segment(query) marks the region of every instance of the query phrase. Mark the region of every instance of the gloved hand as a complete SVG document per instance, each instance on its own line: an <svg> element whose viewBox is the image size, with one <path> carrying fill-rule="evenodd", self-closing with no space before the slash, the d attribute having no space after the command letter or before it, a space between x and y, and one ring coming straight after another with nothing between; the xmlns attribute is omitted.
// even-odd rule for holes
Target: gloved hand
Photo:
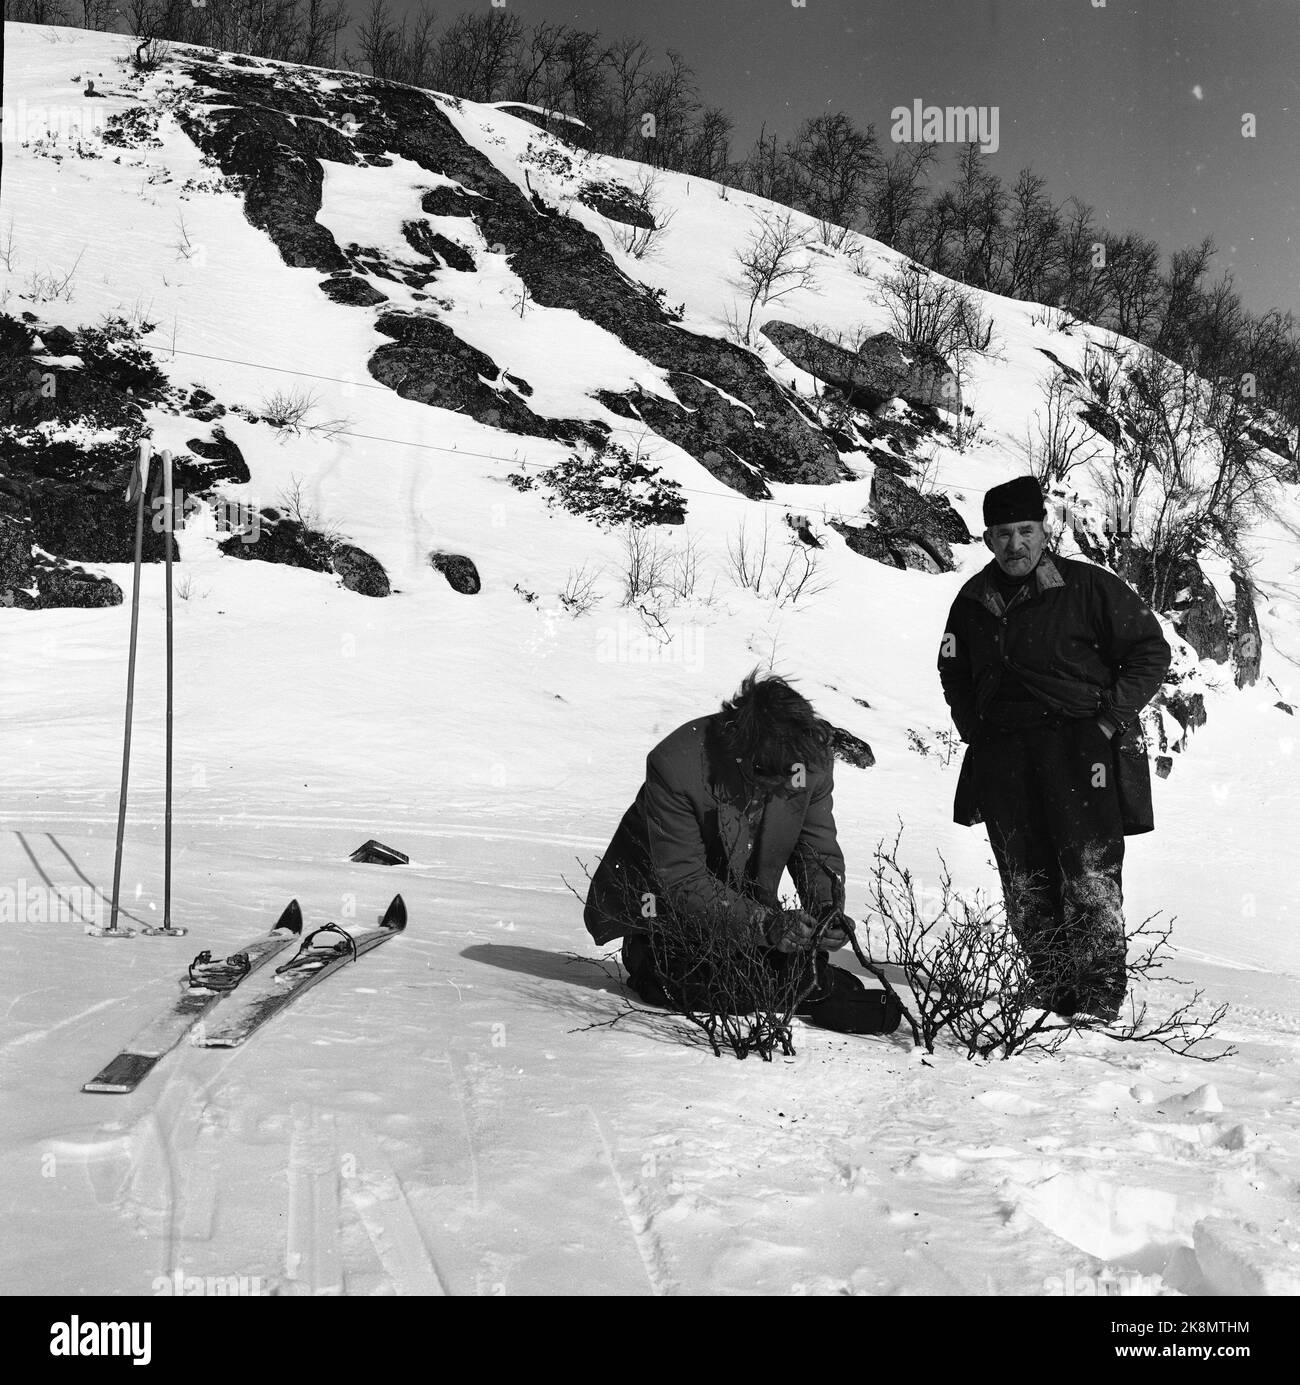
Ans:
<svg viewBox="0 0 1300 1385"><path fill-rule="evenodd" d="M827 951L836 951L847 945L855 927L854 921L840 911L818 941L818 947Z"/></svg>
<svg viewBox="0 0 1300 1385"><path fill-rule="evenodd" d="M770 913L765 929L765 936L769 946L782 953L791 953L809 949L812 945L817 926L816 920L802 909L781 910L776 908Z"/></svg>

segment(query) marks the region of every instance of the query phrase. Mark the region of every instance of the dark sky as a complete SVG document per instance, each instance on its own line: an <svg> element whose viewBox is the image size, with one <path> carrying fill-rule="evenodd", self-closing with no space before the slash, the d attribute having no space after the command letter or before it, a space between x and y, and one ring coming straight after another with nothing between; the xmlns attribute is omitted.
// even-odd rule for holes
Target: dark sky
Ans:
<svg viewBox="0 0 1300 1385"><path fill-rule="evenodd" d="M1276 305L1300 314L1300 0L913 0L782 0L508 0L509 8L527 24L544 18L599 30L608 37L638 33L658 49L677 47L696 70L706 100L724 107L737 121L733 157L745 151L763 123L785 135L807 115L841 108L888 142L891 107L913 104L997 106L1000 149L986 157L1007 182L1027 163L1045 176L1056 201L1077 193L1111 228L1143 230L1168 249L1213 235L1220 248L1212 273L1231 266L1246 304L1257 312ZM1244 112L1256 115L1257 137L1242 138ZM468 5L434 5L443 23ZM395 13L417 8L416 0L393 0Z"/></svg>

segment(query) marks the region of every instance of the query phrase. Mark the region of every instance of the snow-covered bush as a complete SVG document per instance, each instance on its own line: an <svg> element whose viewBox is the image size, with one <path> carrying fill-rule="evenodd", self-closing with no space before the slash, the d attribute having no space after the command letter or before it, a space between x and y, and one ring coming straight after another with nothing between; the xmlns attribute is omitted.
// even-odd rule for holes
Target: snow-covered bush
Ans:
<svg viewBox="0 0 1300 1385"><path fill-rule="evenodd" d="M597 446L583 443L565 459L531 477L514 472L506 479L519 491L530 491L541 485L550 491L546 504L586 518L604 527L682 524L686 513L679 483L662 478L659 467L649 465L618 444L606 441Z"/></svg>

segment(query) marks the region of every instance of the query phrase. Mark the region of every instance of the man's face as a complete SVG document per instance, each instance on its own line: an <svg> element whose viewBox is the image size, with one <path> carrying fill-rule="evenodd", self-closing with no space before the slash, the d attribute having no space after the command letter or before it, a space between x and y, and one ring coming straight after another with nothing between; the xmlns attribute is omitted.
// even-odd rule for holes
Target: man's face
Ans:
<svg viewBox="0 0 1300 1385"><path fill-rule="evenodd" d="M1003 573L1010 577L1024 577L1036 566L1044 548L1046 536L1043 521L1025 521L993 526L985 531L984 540Z"/></svg>

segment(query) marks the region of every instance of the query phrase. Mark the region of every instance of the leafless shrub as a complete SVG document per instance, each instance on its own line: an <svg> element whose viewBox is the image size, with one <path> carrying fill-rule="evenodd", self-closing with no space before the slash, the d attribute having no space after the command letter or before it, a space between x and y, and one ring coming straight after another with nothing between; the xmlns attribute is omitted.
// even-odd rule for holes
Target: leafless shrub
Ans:
<svg viewBox="0 0 1300 1385"><path fill-rule="evenodd" d="M815 282L815 272L807 257L811 239L808 233L795 225L793 213L787 212L780 216L764 216L746 244L738 253L742 282L749 293L748 314L741 340L747 345L751 342L754 315L757 307L778 300L799 289L811 287Z"/></svg>
<svg viewBox="0 0 1300 1385"><path fill-rule="evenodd" d="M263 420L273 427L293 435L308 434L329 437L338 435L350 426L347 419L333 419L313 420L312 416L318 405L316 393L298 387L288 389L280 389L263 398L259 411Z"/></svg>
<svg viewBox="0 0 1300 1385"><path fill-rule="evenodd" d="M668 589L668 576L670 568L670 556L654 531L628 524L622 534L624 606L633 606L642 601L656 599Z"/></svg>
<svg viewBox="0 0 1300 1385"><path fill-rule="evenodd" d="M332 549L344 541L345 537L341 528L336 522L325 518L314 501L306 496L303 478L295 473L290 479L289 485L280 493L279 504L289 519L322 542L326 549Z"/></svg>
<svg viewBox="0 0 1300 1385"><path fill-rule="evenodd" d="M576 569L570 569L564 589L559 594L560 603L568 612L576 617L585 614L599 604L600 597L595 587L601 575L601 569L590 569L584 564Z"/></svg>
<svg viewBox="0 0 1300 1385"><path fill-rule="evenodd" d="M959 895L941 856L937 888L926 890L898 857L902 826L891 844L879 843L875 851L868 894L883 929L883 947L877 958L854 937L853 946L864 966L888 985L884 966L901 967L914 1004L903 1008L916 1042L932 1053L944 1033L970 1058L1010 1057L1031 1050L1054 1052L1078 1029L1090 1028L1120 1042L1149 1042L1209 1062L1229 1055L1231 1048L1208 1054L1200 1051L1227 1012L1223 1005L1206 1017L1196 1015L1202 991L1168 1012L1153 1011L1150 1001L1130 999L1128 1017L1104 1025L1090 1017L1063 1019L1042 1007L1046 995L1078 986L1096 967L1092 939L1066 928L1036 937L1034 968L1012 929L1005 906ZM1150 981L1163 969L1172 925L1153 927L1154 915L1127 932L1127 983Z"/></svg>
<svg viewBox="0 0 1300 1385"><path fill-rule="evenodd" d="M817 984L812 953L776 954L757 938L737 937L725 921L708 915L675 914L649 920L648 939L658 975L675 979L667 991L672 1008L703 1034L716 1057L728 1050L741 1060L755 1053L765 1062L777 1054L794 1055L793 1022L796 1006Z"/></svg>
<svg viewBox="0 0 1300 1385"><path fill-rule="evenodd" d="M664 210L660 177L657 171L648 168L642 170L634 182L634 195L641 209L653 221L651 227L635 226L620 222L608 222L617 244L634 259L640 260L649 255L652 259L658 250L661 237L676 216L676 209Z"/></svg>
<svg viewBox="0 0 1300 1385"><path fill-rule="evenodd" d="M43 271L33 270L29 278L26 292L23 296L37 303L61 300L72 301L75 276L84 252L84 248L78 255L70 268L65 271L54 269Z"/></svg>
<svg viewBox="0 0 1300 1385"><path fill-rule="evenodd" d="M170 44L160 37L146 36L140 39L133 54L132 63L138 72L147 72L156 70L165 64L170 56Z"/></svg>
<svg viewBox="0 0 1300 1385"><path fill-rule="evenodd" d="M695 597L701 576L700 541L695 535L687 535L680 546L674 551L666 573L665 583L667 591L679 602L691 601Z"/></svg>
<svg viewBox="0 0 1300 1385"><path fill-rule="evenodd" d="M727 553L730 575L736 585L751 591L761 599L775 602L779 606L796 603L827 590L830 583L820 579L821 553L792 536L780 552L774 550L771 529L765 518L760 537L751 537L746 523L742 521L737 533L727 539Z"/></svg>

